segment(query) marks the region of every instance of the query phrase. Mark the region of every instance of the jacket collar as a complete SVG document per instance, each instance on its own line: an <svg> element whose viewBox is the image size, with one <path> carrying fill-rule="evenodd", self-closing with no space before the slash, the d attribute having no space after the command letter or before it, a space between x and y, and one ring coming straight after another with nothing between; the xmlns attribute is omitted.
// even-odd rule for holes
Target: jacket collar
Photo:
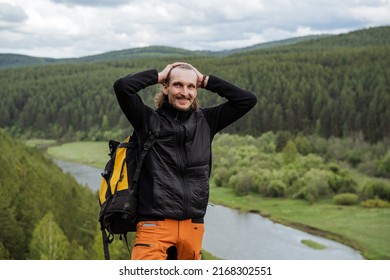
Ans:
<svg viewBox="0 0 390 280"><path fill-rule="evenodd" d="M192 111L184 111L178 110L172 106L169 102L165 101L164 101L163 105L157 110L160 110L170 117L175 119L179 121L182 121L188 118L192 113Z"/></svg>

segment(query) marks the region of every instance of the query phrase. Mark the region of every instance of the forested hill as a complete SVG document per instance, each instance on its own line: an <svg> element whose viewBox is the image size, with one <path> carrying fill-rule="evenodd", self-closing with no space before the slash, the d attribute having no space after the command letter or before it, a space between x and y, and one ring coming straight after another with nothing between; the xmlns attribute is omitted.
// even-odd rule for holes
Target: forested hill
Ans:
<svg viewBox="0 0 390 280"><path fill-rule="evenodd" d="M57 59L41 57L33 57L24 55L12 54L0 54L0 69L16 67L23 67L54 64L85 63L93 63L107 61L149 58L176 57L175 58L194 56L223 56L255 50L270 48L295 44L299 42L307 41L326 36L327 35L313 35L311 36L307 36L294 38L267 43L258 44L248 47L222 51L195 51L163 46L154 46L107 52L105 53L77 58L73 58Z"/></svg>
<svg viewBox="0 0 390 280"><path fill-rule="evenodd" d="M52 138L68 140L101 140L114 137L124 137L131 129L119 108L112 89L112 84L116 79L129 73L149 68L163 69L165 65L177 60L186 61L195 65L201 72L220 76L254 92L258 98L258 104L251 112L238 122L227 129L226 132L259 135L267 131L314 134L324 137L358 137L374 143L389 137L390 101L390 26L362 30L345 34L318 38L284 46L277 46L263 49L257 48L222 56L186 53L155 57L144 57L93 63L49 65L0 70L1 97L0 108L0 127L4 127L15 136ZM222 101L217 95L200 90L199 97L202 105L207 106ZM142 97L147 104L151 105L158 87L150 87L142 92Z"/></svg>
<svg viewBox="0 0 390 280"><path fill-rule="evenodd" d="M378 27L352 32L345 36L344 34L336 36L328 35L313 35L298 37L271 42L258 44L247 47L221 51L195 51L163 46L154 46L107 52L100 54L76 58L67 58L57 59L45 57L34 57L25 55L13 54L0 54L0 69L15 67L23 67L54 64L85 63L119 60L147 58L175 57L202 56L224 56L251 51L274 48L284 46L292 46L298 43L310 42L304 45L312 47L316 46L325 47L345 46L352 47L359 47L373 45L388 44L386 37L388 34L387 27ZM302 43L297 47L302 49ZM321 40L328 37L330 40ZM383 33L381 37L380 33Z"/></svg>
<svg viewBox="0 0 390 280"><path fill-rule="evenodd" d="M36 149L28 146L11 138L4 130L0 129L0 148L1 152L0 159L0 207L1 211L0 220L0 259L84 259L97 258L92 248L98 232L97 214L99 210L97 196L87 187L80 186L70 174L65 174L52 162ZM50 237L51 243L47 242Z"/></svg>
<svg viewBox="0 0 390 280"><path fill-rule="evenodd" d="M75 64L90 63L106 61L120 60L129 59L150 58L173 57L198 56L211 54L211 52L203 51L191 51L182 49L160 46L150 46L152 47L137 48L125 50L107 52L102 54L88 56L77 58L69 58L57 59L41 57L33 57L24 55L12 54L0 54L0 69L15 67L23 67L56 64Z"/></svg>

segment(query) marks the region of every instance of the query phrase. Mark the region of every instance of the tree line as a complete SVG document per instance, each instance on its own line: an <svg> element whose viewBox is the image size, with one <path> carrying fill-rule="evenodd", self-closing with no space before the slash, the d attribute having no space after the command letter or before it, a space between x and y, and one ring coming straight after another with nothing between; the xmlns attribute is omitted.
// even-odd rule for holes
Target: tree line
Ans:
<svg viewBox="0 0 390 280"><path fill-rule="evenodd" d="M212 186L229 188L233 189L235 194L241 196L255 193L265 197L287 198L302 199L312 203L326 199L339 199L338 203L348 205L361 203L366 207L390 207L390 156L389 143L381 143L371 147L364 142L338 138L326 139L315 136L307 137L301 134L297 136L287 138L281 133L266 132L259 137L234 135L225 133L216 135L213 145L213 170L211 180ZM365 176L363 181L361 175Z"/></svg>
<svg viewBox="0 0 390 280"><path fill-rule="evenodd" d="M375 143L389 137L390 101L390 62L388 58L390 51L390 26L343 35L322 38L293 45L242 52L227 56L191 56L179 58L193 64L204 73L217 75L252 91L258 97L259 103L248 115L224 131L226 132L258 136L266 132L288 131L294 133L314 134L325 138L336 137L362 137L371 143ZM131 128L119 108L113 92L112 85L115 80L130 73L150 68L162 69L167 64L175 61L177 57L161 57L160 59L152 58L138 58L95 63L51 65L0 70L1 91L0 96L0 127L6 128L12 135L29 138L33 137L52 138L66 140L105 140L114 136L123 137L129 133ZM201 90L199 96L202 106L209 106L222 101L219 97ZM154 85L140 94L147 104L152 105L155 93L160 89Z"/></svg>

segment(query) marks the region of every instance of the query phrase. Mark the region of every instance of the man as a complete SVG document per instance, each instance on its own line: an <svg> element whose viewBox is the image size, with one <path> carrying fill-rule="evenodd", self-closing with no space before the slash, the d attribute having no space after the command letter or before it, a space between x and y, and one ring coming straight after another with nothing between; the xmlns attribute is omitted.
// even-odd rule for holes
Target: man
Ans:
<svg viewBox="0 0 390 280"><path fill-rule="evenodd" d="M257 99L253 94L217 77L212 75L208 76L202 74L194 67L187 63L174 63L166 66L161 72L153 69L126 76L116 81L114 85L114 90L121 108L138 135L144 135L145 128L151 117L158 117L160 121L160 132L157 140L145 158L138 183L139 188L138 215L137 231L132 252L132 259L143 260L161 260L167 258L167 250L173 246L177 248L177 259L201 259L202 242L204 230L204 221L209 195L209 180L211 168L211 143L215 134L243 116L256 105ZM227 99L225 103L216 106L200 109L197 97L197 91L200 86ZM142 89L158 83L162 84L161 92L155 97L156 110L145 105L138 93Z"/></svg>

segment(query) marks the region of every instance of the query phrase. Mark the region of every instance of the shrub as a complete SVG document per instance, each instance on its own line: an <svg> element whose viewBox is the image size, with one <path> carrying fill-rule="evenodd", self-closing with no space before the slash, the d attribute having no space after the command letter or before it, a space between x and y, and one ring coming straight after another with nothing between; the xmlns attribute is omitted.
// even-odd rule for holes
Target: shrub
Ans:
<svg viewBox="0 0 390 280"><path fill-rule="evenodd" d="M303 199L308 201L311 205L313 203L321 197L327 197L330 195L331 191L328 184L328 179L327 179L329 171L325 171L313 168L307 172L293 184L292 189L299 189L293 196L293 198Z"/></svg>
<svg viewBox="0 0 390 280"><path fill-rule="evenodd" d="M302 135L298 135L295 139L296 146L298 151L301 155L308 155L312 150L312 149L311 145L309 141L306 137Z"/></svg>
<svg viewBox="0 0 390 280"><path fill-rule="evenodd" d="M361 206L367 208L390 208L390 202L379 199L370 199L361 203Z"/></svg>
<svg viewBox="0 0 390 280"><path fill-rule="evenodd" d="M267 189L270 183L270 182L274 176L270 170L266 169L259 169L256 173L256 179L254 192L260 194L264 196L267 196Z"/></svg>
<svg viewBox="0 0 390 280"><path fill-rule="evenodd" d="M376 176L378 175L377 166L377 162L373 160L368 160L366 161L361 163L357 166L357 170L362 173L366 174L370 176Z"/></svg>
<svg viewBox="0 0 390 280"><path fill-rule="evenodd" d="M329 178L328 182L330 187L334 193L356 193L357 182L348 176L344 175L339 175L335 174Z"/></svg>
<svg viewBox="0 0 390 280"><path fill-rule="evenodd" d="M338 164L334 163L329 163L327 166L329 170L335 174L340 174L341 172L341 168Z"/></svg>
<svg viewBox="0 0 390 280"><path fill-rule="evenodd" d="M333 197L334 202L338 205L354 205L358 203L358 195L357 195L353 193L340 193L342 194L338 194Z"/></svg>
<svg viewBox="0 0 390 280"><path fill-rule="evenodd" d="M286 186L281 180L277 180L277 179L271 181L267 189L267 196L270 197L284 197L286 188Z"/></svg>
<svg viewBox="0 0 390 280"><path fill-rule="evenodd" d="M309 155L302 157L297 157L295 164L296 168L301 170L320 169L324 169L324 159L321 157L317 155L313 154L309 154Z"/></svg>
<svg viewBox="0 0 390 280"><path fill-rule="evenodd" d="M299 172L295 169L291 168L283 168L285 169L281 169L279 173L280 173L280 177L287 187L291 187L300 177L300 176Z"/></svg>
<svg viewBox="0 0 390 280"><path fill-rule="evenodd" d="M355 150L351 150L346 153L346 159L351 166L355 168L356 167L363 161L361 151L354 149Z"/></svg>
<svg viewBox="0 0 390 280"><path fill-rule="evenodd" d="M390 201L390 184L386 182L377 180L379 181L368 181L364 186L362 192L362 196L366 199L371 199L378 198L383 200Z"/></svg>
<svg viewBox="0 0 390 280"><path fill-rule="evenodd" d="M390 148L388 151L382 159L378 161L378 172L381 176L390 178Z"/></svg>
<svg viewBox="0 0 390 280"><path fill-rule="evenodd" d="M262 152L267 153L274 153L276 150L276 136L272 131L264 133L258 138L257 142Z"/></svg>
<svg viewBox="0 0 390 280"><path fill-rule="evenodd" d="M319 198L318 193L315 188L307 186L303 186L305 187L300 188L298 192L292 196L294 197L292 198L299 199L303 199L307 201L311 204L312 204Z"/></svg>
<svg viewBox="0 0 390 280"><path fill-rule="evenodd" d="M327 197L331 194L331 190L329 187L328 180L328 176L329 176L327 171L325 171L317 169L310 169L304 176L305 179L307 183L306 183L309 189L311 194L316 194L315 196L316 198L323 197Z"/></svg>
<svg viewBox="0 0 390 280"><path fill-rule="evenodd" d="M217 187L220 187L227 186L229 179L231 175L229 170L225 167L215 168L213 175L214 182Z"/></svg>
<svg viewBox="0 0 390 280"><path fill-rule="evenodd" d="M254 171L248 170L243 170L234 175L230 177L229 182L229 186L231 186L234 190L236 194L237 195L241 196L249 194L252 190L256 188L255 183L256 185Z"/></svg>

